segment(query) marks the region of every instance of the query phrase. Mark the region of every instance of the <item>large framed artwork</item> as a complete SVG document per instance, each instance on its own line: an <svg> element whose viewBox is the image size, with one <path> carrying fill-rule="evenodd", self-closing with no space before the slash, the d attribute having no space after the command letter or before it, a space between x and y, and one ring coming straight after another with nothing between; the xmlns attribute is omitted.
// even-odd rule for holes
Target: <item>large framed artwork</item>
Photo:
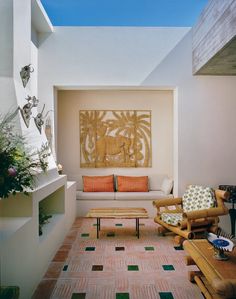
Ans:
<svg viewBox="0 0 236 299"><path fill-rule="evenodd" d="M85 168L123 167L151 167L152 163L151 134L151 110L79 110L80 132L80 167Z"/></svg>

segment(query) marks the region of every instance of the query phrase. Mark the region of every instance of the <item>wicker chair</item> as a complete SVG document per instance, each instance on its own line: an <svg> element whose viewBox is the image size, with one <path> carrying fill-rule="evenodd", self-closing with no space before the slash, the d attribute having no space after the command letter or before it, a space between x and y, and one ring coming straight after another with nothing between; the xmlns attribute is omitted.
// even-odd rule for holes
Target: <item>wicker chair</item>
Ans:
<svg viewBox="0 0 236 299"><path fill-rule="evenodd" d="M166 232L171 231L178 235L174 240L178 243L182 243L184 239L192 239L196 237L196 233L201 233L207 231L216 232L218 228L219 216L228 214L228 210L224 204L224 201L228 199L230 193L220 190L214 190L208 187L197 186L195 185L190 185L186 190L182 198L162 199L153 201L153 205L157 208L157 215L154 219L154 221L162 226L157 229L163 236Z"/></svg>

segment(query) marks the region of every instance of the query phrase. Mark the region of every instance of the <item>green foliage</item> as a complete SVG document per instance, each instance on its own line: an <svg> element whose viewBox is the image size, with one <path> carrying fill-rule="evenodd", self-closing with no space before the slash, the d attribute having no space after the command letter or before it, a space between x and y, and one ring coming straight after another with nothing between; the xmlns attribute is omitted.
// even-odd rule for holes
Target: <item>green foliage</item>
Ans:
<svg viewBox="0 0 236 299"><path fill-rule="evenodd" d="M49 220L52 216L53 215L49 215L45 213L42 207L39 207L39 235L42 235L43 231L42 233L42 228L44 224L49 223L49 222L48 218Z"/></svg>
<svg viewBox="0 0 236 299"><path fill-rule="evenodd" d="M46 160L47 156L49 156L48 149L48 145L43 145L39 151L33 152L27 147L25 139L22 135L17 134L14 124L14 119L18 113L18 109L12 113L8 113L5 117L0 118L0 198L7 198L11 194L15 195L17 191L18 192L23 192L27 195L27 189L33 189L35 185L35 174L41 170L45 172L47 168L48 164Z"/></svg>

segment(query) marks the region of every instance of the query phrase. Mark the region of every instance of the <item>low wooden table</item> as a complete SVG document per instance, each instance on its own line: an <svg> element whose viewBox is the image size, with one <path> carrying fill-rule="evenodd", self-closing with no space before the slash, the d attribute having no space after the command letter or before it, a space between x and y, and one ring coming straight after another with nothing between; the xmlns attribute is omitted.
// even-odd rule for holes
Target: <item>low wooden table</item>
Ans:
<svg viewBox="0 0 236 299"><path fill-rule="evenodd" d="M233 252L229 252L225 253L229 256L229 259L225 261L221 261L217 260L213 257L214 253L213 246L206 240L185 240L183 244L184 248L190 256L186 258L188 265L196 264L201 271L202 272L198 272L190 271L189 274L190 281L195 281L201 290L205 297L205 298L210 299L236 298L236 248Z"/></svg>
<svg viewBox="0 0 236 299"><path fill-rule="evenodd" d="M148 214L146 210L147 209L141 208L92 208L94 209L90 209L86 217L95 218L97 219L97 238L99 238L99 232L101 228L101 220L102 218L107 219L113 218L114 219L136 219L136 229L137 237L138 239L140 234L139 229L139 219L142 218L148 218Z"/></svg>

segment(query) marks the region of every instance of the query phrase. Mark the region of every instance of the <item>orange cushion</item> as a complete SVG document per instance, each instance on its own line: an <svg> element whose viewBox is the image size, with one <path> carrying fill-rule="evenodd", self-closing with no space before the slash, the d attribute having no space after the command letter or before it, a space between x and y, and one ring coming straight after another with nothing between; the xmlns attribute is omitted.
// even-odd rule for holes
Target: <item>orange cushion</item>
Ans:
<svg viewBox="0 0 236 299"><path fill-rule="evenodd" d="M86 192L114 192L114 176L112 175L108 175L110 176L83 176L83 191Z"/></svg>
<svg viewBox="0 0 236 299"><path fill-rule="evenodd" d="M117 176L117 191L122 192L148 192L148 176Z"/></svg>

